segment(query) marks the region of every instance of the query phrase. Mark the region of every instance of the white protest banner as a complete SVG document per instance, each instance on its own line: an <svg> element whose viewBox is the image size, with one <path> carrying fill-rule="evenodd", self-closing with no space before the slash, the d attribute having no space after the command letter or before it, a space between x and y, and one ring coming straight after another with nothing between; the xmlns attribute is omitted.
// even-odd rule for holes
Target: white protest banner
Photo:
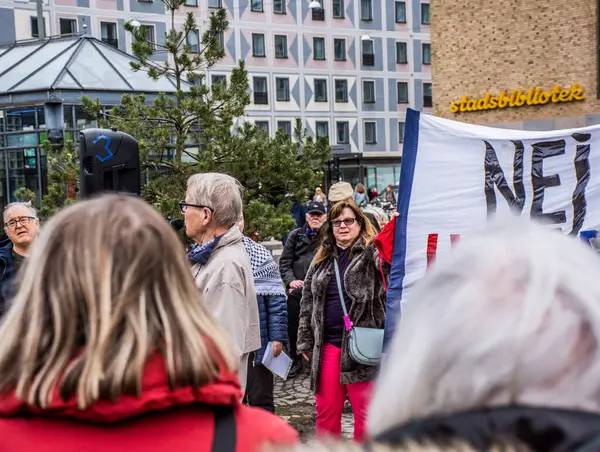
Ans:
<svg viewBox="0 0 600 452"><path fill-rule="evenodd" d="M399 319L401 302L410 300L411 289L439 254L449 251L460 237L484 228L489 218L514 213L523 216L540 218L565 233L588 240L595 236L600 224L600 125L578 129L539 132L499 129L462 123L420 114L409 109L406 122L398 201L399 217L396 224L391 275L387 302L386 345L390 340Z"/></svg>

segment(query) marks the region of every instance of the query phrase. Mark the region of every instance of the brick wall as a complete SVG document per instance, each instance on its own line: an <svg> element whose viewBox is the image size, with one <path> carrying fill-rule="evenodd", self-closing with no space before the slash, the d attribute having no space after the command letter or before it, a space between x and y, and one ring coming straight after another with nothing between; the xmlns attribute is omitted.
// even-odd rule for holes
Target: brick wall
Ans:
<svg viewBox="0 0 600 452"><path fill-rule="evenodd" d="M499 0L493 1L471 0L431 0L431 24L433 99L433 115L473 123L499 123L562 117L576 117L600 113L600 102L597 98L597 0ZM450 104L464 96L480 98L489 92L495 95L504 90L522 89L526 92L531 86L551 90L557 83L566 88L577 82L584 90L585 100L572 103L552 104L476 112L450 113Z"/></svg>

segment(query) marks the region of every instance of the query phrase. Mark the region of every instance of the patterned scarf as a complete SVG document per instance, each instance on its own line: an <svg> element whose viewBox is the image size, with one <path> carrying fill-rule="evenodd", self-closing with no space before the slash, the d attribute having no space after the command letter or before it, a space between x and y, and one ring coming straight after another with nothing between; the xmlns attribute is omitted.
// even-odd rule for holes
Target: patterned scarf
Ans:
<svg viewBox="0 0 600 452"><path fill-rule="evenodd" d="M257 295L281 295L286 296L285 288L282 282L278 268L270 252L263 246L255 242L248 237L244 237L243 241L250 260L253 273L254 283Z"/></svg>

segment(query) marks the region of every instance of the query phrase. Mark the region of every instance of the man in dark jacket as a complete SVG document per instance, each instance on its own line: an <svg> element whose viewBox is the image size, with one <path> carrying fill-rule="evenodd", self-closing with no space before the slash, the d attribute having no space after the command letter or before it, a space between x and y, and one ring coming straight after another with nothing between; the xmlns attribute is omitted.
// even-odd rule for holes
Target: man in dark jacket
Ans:
<svg viewBox="0 0 600 452"><path fill-rule="evenodd" d="M290 356L295 361L287 377L292 378L298 375L302 368L302 358L296 353L296 347L300 307L304 279L319 245L318 234L326 219L326 210L323 204L319 202L312 202L307 205L306 224L301 228L293 230L289 235L280 259L279 266L280 272L288 294L287 306L288 310L288 332L290 340Z"/></svg>
<svg viewBox="0 0 600 452"><path fill-rule="evenodd" d="M30 247L36 239L39 223L36 210L30 203L16 202L6 206L3 215L4 230L9 239L1 243L0 254L0 317L4 314L13 292L13 283L15 275L19 270L25 258L28 254Z"/></svg>

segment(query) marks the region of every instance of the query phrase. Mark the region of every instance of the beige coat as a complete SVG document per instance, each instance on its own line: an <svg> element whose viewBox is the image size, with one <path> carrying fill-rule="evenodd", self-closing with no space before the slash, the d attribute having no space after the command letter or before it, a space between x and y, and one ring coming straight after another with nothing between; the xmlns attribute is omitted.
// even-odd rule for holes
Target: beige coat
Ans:
<svg viewBox="0 0 600 452"><path fill-rule="evenodd" d="M221 238L212 253L206 265L195 264L192 269L196 285L203 293L207 309L220 323L229 337L231 345L240 362L239 375L242 386L245 390L247 371L248 355L261 347L259 314L252 273L251 265L242 240L243 236L236 225L226 232Z"/></svg>

